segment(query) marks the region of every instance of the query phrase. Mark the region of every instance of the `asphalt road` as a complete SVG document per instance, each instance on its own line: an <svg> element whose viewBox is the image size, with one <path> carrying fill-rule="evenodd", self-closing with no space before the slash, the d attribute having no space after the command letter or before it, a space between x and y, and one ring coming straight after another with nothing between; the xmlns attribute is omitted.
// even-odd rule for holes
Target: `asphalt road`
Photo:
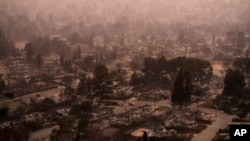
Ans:
<svg viewBox="0 0 250 141"><path fill-rule="evenodd" d="M52 126L54 127L47 128L33 132L30 134L30 136L29 141L37 141L42 140L40 141L45 140L50 137L50 135L54 129L58 129L60 127L58 126Z"/></svg>
<svg viewBox="0 0 250 141"><path fill-rule="evenodd" d="M224 128L227 124L231 122L232 117L229 115L221 111L215 110L214 109L200 108L201 111L206 113L213 114L217 115L216 121L214 122L210 125L204 130L198 134L196 134L192 140L193 141L210 141L216 134L219 129Z"/></svg>
<svg viewBox="0 0 250 141"><path fill-rule="evenodd" d="M204 130L198 134L195 134L195 135L192 140L193 141L210 141L216 134L219 129L224 128L227 124L231 122L232 117L224 112L213 109L203 108L199 108L199 110L205 113L212 114L216 115L217 117L215 121ZM132 108L134 108L138 106L142 106L147 104L150 105L154 105L154 102L142 101L132 100L128 100L126 105L126 109L128 110ZM166 106L171 107L171 104L169 100L164 100L155 103L155 106ZM116 107L114 110L115 115L116 114L120 114L124 112L125 111L125 107L123 106L119 107ZM197 105L197 103L194 103L188 107L188 109L193 111L198 110ZM131 102L135 103L135 106L129 106L128 103ZM123 103L124 102L120 100L116 100L116 102L121 103Z"/></svg>
<svg viewBox="0 0 250 141"><path fill-rule="evenodd" d="M35 93L28 94L21 97L17 97L14 99L4 99L0 101L0 105L5 104L6 106L7 104L10 109L10 110L14 110L17 106L21 104L21 100L22 98L22 102L29 103L31 98L35 98L35 97L42 99L46 97L49 97L55 100L56 101L60 100L59 99L60 89L58 88L53 88L51 89ZM37 94L39 94L39 97L37 97ZM17 99L19 100L14 100Z"/></svg>
<svg viewBox="0 0 250 141"><path fill-rule="evenodd" d="M32 93L24 96L22 96L22 100L24 102L29 103L31 98L37 97L36 95L39 93L39 98L42 98L40 99L47 97L53 98L56 102L57 101L59 100L59 96L60 90L59 88L54 88L52 89L51 89L43 91L36 93ZM36 131L31 133L30 136L29 141L46 140L50 135L53 129L55 129L59 128L58 126L54 126L52 127ZM15 101L14 99L8 100L10 99L4 99L0 101L0 105L4 104L8 105L11 111L15 110L16 107L22 103L19 101ZM16 97L19 99L20 97Z"/></svg>
<svg viewBox="0 0 250 141"><path fill-rule="evenodd" d="M119 106L115 107L114 112L115 115L120 114L125 112L125 107L127 111L128 110L129 110L136 107L147 105L149 105L153 106L155 103L155 106L164 106L171 107L171 105L169 101L170 100L165 100L159 101L154 103L153 101L139 101L131 99L132 100L127 100L126 103L126 107L123 105L124 106ZM121 100L112 100L110 101L114 101L120 104L123 104L125 103ZM135 106L131 106L130 107L129 102L131 102L135 104Z"/></svg>
<svg viewBox="0 0 250 141"><path fill-rule="evenodd" d="M213 125L210 125L204 130L200 133L195 135L192 141L208 141L213 137L215 136L217 131L225 126L232 121L231 120L232 117L224 113L224 112L212 109L203 108L199 108L201 111L206 113L213 114L217 115L216 121L211 124ZM131 99L126 101L126 109L128 110L132 108L134 108L138 106L149 105L162 106L166 106L171 107L171 104L169 100L165 100L156 102L154 104L153 100L152 102L144 101L138 101L134 99ZM54 88L45 91L39 92L39 94L41 98L50 97L54 98L56 100L60 99L59 98L60 89L58 88ZM10 109L12 109L12 110L20 104L20 101L8 100L5 99L5 100L0 101L0 104L5 103L9 104ZM34 93L30 94L23 96L22 97L23 102L30 102L30 98L35 97L36 97L37 93ZM124 112L125 110L125 106L115 107L114 112L116 114L120 114ZM191 110L197 110L196 103L188 107ZM113 100L121 104L125 103L121 100ZM128 102L132 102L136 105L134 106L129 106ZM35 134L34 134L33 137L37 135ZM42 133L43 135L43 130Z"/></svg>

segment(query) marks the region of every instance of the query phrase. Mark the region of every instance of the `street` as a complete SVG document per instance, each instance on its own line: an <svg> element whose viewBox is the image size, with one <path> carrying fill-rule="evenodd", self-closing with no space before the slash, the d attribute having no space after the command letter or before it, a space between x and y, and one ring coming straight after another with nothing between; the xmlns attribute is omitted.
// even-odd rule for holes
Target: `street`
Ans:
<svg viewBox="0 0 250 141"><path fill-rule="evenodd" d="M125 112L125 107L127 111L128 110L129 110L136 107L147 105L152 105L153 107L154 103L153 101L143 101L131 100L127 100L126 103L126 107L124 106L116 106L114 110L114 114L120 114ZM169 101L170 100L160 100L162 101L155 102L155 106L164 106L171 107L171 105ZM120 104L124 104L123 100L109 100L112 101L116 102ZM127 103L132 102L136 105L135 106L131 106Z"/></svg>
<svg viewBox="0 0 250 141"><path fill-rule="evenodd" d="M213 125L210 125L204 130L200 133L195 135L192 141L208 141L213 137L215 136L217 131L222 128L226 126L227 124L231 122L231 116L224 113L224 112L212 109L204 108L199 108L202 112L217 115L216 121L211 124ZM131 99L126 101L126 110L128 110L139 106L148 105L154 105L154 101L138 101L135 99ZM39 92L40 98L50 97L57 100L59 99L60 88L54 88L45 91ZM10 109L13 110L20 104L20 101L9 100L5 99L0 102L0 105L4 103L8 104ZM164 106L171 107L171 104L169 100L160 100L162 101L155 102L155 106ZM39 93L33 93L23 96L22 97L22 101L28 103L32 97L34 98ZM125 106L119 106L115 107L114 112L116 114L120 114L124 112L125 110ZM188 108L193 111L197 110L197 104L195 103L191 105ZM125 103L121 100L110 100L113 101L117 102L120 104ZM132 102L136 105L134 106L129 106L128 102ZM37 133L32 133L31 138L36 137ZM45 131L40 131L43 132Z"/></svg>
<svg viewBox="0 0 250 141"><path fill-rule="evenodd" d="M58 129L60 127L56 125L57 126L49 127L51 128L47 128L40 130L36 131L31 133L30 136L29 141L45 140L48 138L54 129Z"/></svg>
<svg viewBox="0 0 250 141"><path fill-rule="evenodd" d="M207 113L212 114L216 114L217 116L216 121L214 122L210 125L204 130L198 134L194 136L195 137L191 140L194 141L210 141L216 134L219 129L224 128L227 124L231 122L232 118L231 116L221 111L216 110L212 109L203 108L199 108L201 111Z"/></svg>
<svg viewBox="0 0 250 141"><path fill-rule="evenodd" d="M231 122L232 117L224 112L213 109L203 108L199 108L199 110L205 113L218 115L217 116L216 121L214 122L210 125L204 130L198 134L195 134L195 135L192 140L193 141L210 141L216 134L219 129L224 128L227 124ZM154 103L155 102L143 101L138 101L134 100L135 106L129 106L127 100L126 109L128 110L132 108L134 108L138 106L149 105L153 105ZM155 106L163 106L172 107L170 101L168 100L163 100L161 101L157 102L156 101ZM124 106L122 107L117 107L114 109L114 113L116 114L120 114L124 112L125 111L125 107ZM197 105L197 103L194 103L189 106L188 105L188 109L194 111L198 110ZM122 103L124 102L121 100L117 101L115 102Z"/></svg>
<svg viewBox="0 0 250 141"><path fill-rule="evenodd" d="M21 97L17 97L14 99L4 99L0 101L0 105L9 105L7 106L11 109L9 110L14 110L17 106L21 104L21 101L25 103L29 103L31 98L36 98L34 97L42 99L46 97L49 97L55 100L56 101L60 100L59 99L60 89L58 88L53 88L51 89L35 93L28 94ZM39 97L36 96L39 94ZM16 99L18 100L15 100Z"/></svg>

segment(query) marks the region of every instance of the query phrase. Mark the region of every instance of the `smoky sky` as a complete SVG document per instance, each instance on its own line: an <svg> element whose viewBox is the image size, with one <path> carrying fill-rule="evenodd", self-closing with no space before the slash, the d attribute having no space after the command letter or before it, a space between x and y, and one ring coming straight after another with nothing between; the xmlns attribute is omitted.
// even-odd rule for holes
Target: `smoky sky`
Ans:
<svg viewBox="0 0 250 141"><path fill-rule="evenodd" d="M22 13L28 15L30 19L35 19L36 16L51 16L51 15L59 17L62 16L67 16L72 19L79 19L79 17L92 17L97 19L99 18L103 20L110 20L120 15L124 15L131 19L140 19L159 20L163 22L177 22L200 23L212 23L219 22L217 23L233 22L235 23L240 22L244 22L249 12L250 3L249 0L181 0L116 0L0 0L7 5L6 10L7 8L9 13Z"/></svg>

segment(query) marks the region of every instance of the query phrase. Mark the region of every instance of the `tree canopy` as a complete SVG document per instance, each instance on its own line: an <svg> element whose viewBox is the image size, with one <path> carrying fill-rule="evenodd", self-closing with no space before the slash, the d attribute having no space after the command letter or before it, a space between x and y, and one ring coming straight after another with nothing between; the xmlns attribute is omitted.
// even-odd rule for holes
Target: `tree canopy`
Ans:
<svg viewBox="0 0 250 141"><path fill-rule="evenodd" d="M149 57L144 59L143 69L141 69L142 75L140 76L134 73L131 77L131 85L137 85L137 86L141 84L144 85L159 85L159 84L163 86L170 82L168 81L174 81L178 71L180 70L184 70L188 71L193 78L193 82L196 83L205 83L209 81L212 75L213 69L211 65L208 61L203 60L194 58L179 57L169 60L168 60L164 57L155 58ZM133 82L138 82L136 83Z"/></svg>
<svg viewBox="0 0 250 141"><path fill-rule="evenodd" d="M27 141L29 138L30 131L24 126L22 124L18 125L14 125L12 124L8 127L1 127L0 130L0 140L11 141Z"/></svg>
<svg viewBox="0 0 250 141"><path fill-rule="evenodd" d="M203 83L207 82L211 78L213 70L213 69L209 61L207 61L195 58L178 57L173 59L169 61L168 62L167 69L170 74L173 74L177 72L178 70L183 69L189 71L192 75L195 82L199 82Z"/></svg>
<svg viewBox="0 0 250 141"><path fill-rule="evenodd" d="M1 76L0 79L0 95L2 93L5 88L5 82L3 78Z"/></svg>
<svg viewBox="0 0 250 141"><path fill-rule="evenodd" d="M80 79L80 82L77 88L77 94L82 95L89 95L87 96L91 95L92 89L92 79L88 77L88 79L85 74L83 74Z"/></svg>
<svg viewBox="0 0 250 141"><path fill-rule="evenodd" d="M235 65L233 66L239 69L247 75L249 75L250 73L250 58L236 58L233 65Z"/></svg>
<svg viewBox="0 0 250 141"><path fill-rule="evenodd" d="M95 68L94 72L94 76L92 81L93 83L93 91L96 96L100 96L100 98L103 98L104 95L105 97L105 95L110 93L112 89L112 85L113 85L109 71L106 66L102 64L98 64Z"/></svg>
<svg viewBox="0 0 250 141"><path fill-rule="evenodd" d="M228 96L234 96L239 97L237 96L242 96L244 89L246 85L245 81L245 77L243 73L238 69L232 70L234 69L228 69L226 73L226 75L224 81L224 86L223 93L221 94Z"/></svg>
<svg viewBox="0 0 250 141"><path fill-rule="evenodd" d="M190 74L188 71L181 70L179 71L174 83L174 87L172 93L172 104L175 105L179 105L181 109L183 105L185 107L190 104L191 96L192 93L193 95L193 86Z"/></svg>
<svg viewBox="0 0 250 141"><path fill-rule="evenodd" d="M4 32L0 29L0 57L6 57L10 55L14 48L14 46L13 42L12 42L5 36Z"/></svg>
<svg viewBox="0 0 250 141"><path fill-rule="evenodd" d="M34 55L34 51L33 47L31 43L26 43L25 48L26 54L26 58L28 62L31 62Z"/></svg>

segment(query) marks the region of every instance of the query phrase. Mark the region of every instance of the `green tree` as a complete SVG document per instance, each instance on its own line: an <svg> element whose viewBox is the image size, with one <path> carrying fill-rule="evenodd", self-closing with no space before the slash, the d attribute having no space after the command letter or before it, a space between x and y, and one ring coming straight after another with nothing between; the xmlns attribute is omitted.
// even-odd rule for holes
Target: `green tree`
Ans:
<svg viewBox="0 0 250 141"><path fill-rule="evenodd" d="M3 31L0 29L0 57L6 57L10 55L14 48L14 44L8 40Z"/></svg>
<svg viewBox="0 0 250 141"><path fill-rule="evenodd" d="M4 91L5 87L5 82L2 77L1 75L0 80L0 94Z"/></svg>
<svg viewBox="0 0 250 141"><path fill-rule="evenodd" d="M188 71L185 71L184 74L184 87L185 89L183 97L184 97L184 101L185 109L191 102L191 96L193 93L193 85L191 75Z"/></svg>
<svg viewBox="0 0 250 141"><path fill-rule="evenodd" d="M25 48L26 54L26 58L28 62L31 62L33 57L34 53L33 47L31 43L26 43Z"/></svg>
<svg viewBox="0 0 250 141"><path fill-rule="evenodd" d="M92 81L93 83L93 91L95 95L96 97L97 95L100 99L104 99L102 98L107 94L111 93L112 91L112 87L113 83L111 79L110 74L106 66L102 64L98 64L95 68L94 72L94 76Z"/></svg>
<svg viewBox="0 0 250 141"><path fill-rule="evenodd" d="M195 84L199 82L204 83L209 81L212 75L213 71L213 69L211 65L208 61L203 60L194 58L178 57L173 59L172 59L168 61L166 66L166 70L171 77L174 77L178 71L179 70L181 69L186 70L190 72L193 78Z"/></svg>
<svg viewBox="0 0 250 141"><path fill-rule="evenodd" d="M131 76L130 85L134 87L138 87L140 84L140 78L136 71L135 70Z"/></svg>
<svg viewBox="0 0 250 141"><path fill-rule="evenodd" d="M23 115L24 115L27 110L27 107L24 105L19 105L19 107L18 105L14 111L13 110L13 115L11 116L16 117L20 119Z"/></svg>
<svg viewBox="0 0 250 141"><path fill-rule="evenodd" d="M73 116L65 116L61 117L58 121L58 125L61 127L59 128L69 128L73 125L75 120Z"/></svg>
<svg viewBox="0 0 250 141"><path fill-rule="evenodd" d="M250 58L236 58L233 65L235 65L233 66L239 69L243 72L248 76L249 76L250 72Z"/></svg>
<svg viewBox="0 0 250 141"><path fill-rule="evenodd" d="M5 97L10 99L14 98L14 94L15 93L11 92L8 91L4 93L4 95Z"/></svg>
<svg viewBox="0 0 250 141"><path fill-rule="evenodd" d="M82 102L83 103L73 105L69 113L72 115L82 115L82 116L90 114L93 110L93 105L91 101L86 101Z"/></svg>
<svg viewBox="0 0 250 141"><path fill-rule="evenodd" d="M243 92L246 84L245 83L245 77L243 73L239 70L238 69L234 70L232 69L228 69L226 73L226 75L224 81L224 88L222 94L226 96L241 97L242 97Z"/></svg>
<svg viewBox="0 0 250 141"><path fill-rule="evenodd" d="M131 60L130 65L131 69L134 70L139 70L137 69L141 68L141 63L139 61L138 57L136 56Z"/></svg>
<svg viewBox="0 0 250 141"><path fill-rule="evenodd" d="M81 59L82 55L82 51L80 47L81 46L78 46L76 52L76 57L77 59Z"/></svg>
<svg viewBox="0 0 250 141"><path fill-rule="evenodd" d="M50 140L53 141L72 141L73 139L74 134L72 130L70 128L64 127L66 128L55 129L53 130L50 136Z"/></svg>
<svg viewBox="0 0 250 141"><path fill-rule="evenodd" d="M94 35L91 35L88 42L89 48L94 48Z"/></svg>
<svg viewBox="0 0 250 141"><path fill-rule="evenodd" d="M187 71L181 70L179 71L174 83L174 86L172 94L172 104L175 105L179 105L182 110L183 105L185 108L190 104L191 100L191 96L193 93L193 86L190 73Z"/></svg>
<svg viewBox="0 0 250 141"><path fill-rule="evenodd" d="M73 60L76 61L80 59L81 59L82 53L80 46L78 46L77 49L74 50L73 55Z"/></svg>
<svg viewBox="0 0 250 141"><path fill-rule="evenodd" d="M117 64L116 67L116 69L111 71L110 74L110 75L114 81L115 80L117 82L119 83L117 84L123 85L127 82L125 80L126 78L125 77L127 72L123 69L122 68L121 64Z"/></svg>
<svg viewBox="0 0 250 141"><path fill-rule="evenodd" d="M78 122L76 133L75 140L77 141L81 140L85 140L87 137L88 132L87 129L89 126L90 120L90 116L86 115L84 116L82 116Z"/></svg>
<svg viewBox="0 0 250 141"><path fill-rule="evenodd" d="M39 69L41 69L41 65L43 64L43 60L41 54L37 54L36 59L36 64Z"/></svg>
<svg viewBox="0 0 250 141"><path fill-rule="evenodd" d="M82 95L91 95L92 87L92 82L90 81L93 81L89 78L86 78L86 76L87 75L83 74L80 79L80 82L77 88L77 94Z"/></svg>
<svg viewBox="0 0 250 141"><path fill-rule="evenodd" d="M86 71L90 71L94 70L95 62L94 63L95 58L96 57L92 55L88 56L88 54L82 61L80 64L81 69L85 70Z"/></svg>
<svg viewBox="0 0 250 141"><path fill-rule="evenodd" d="M52 52L54 48L54 44L53 46L51 40L47 37L36 37L32 39L31 38L31 43L33 47L34 51L34 53L44 55L49 55L50 53L51 52Z"/></svg>
<svg viewBox="0 0 250 141"><path fill-rule="evenodd" d="M198 83L199 82L204 83L209 81L212 75L213 69L210 63L207 61L202 60L193 58L179 57L170 60L166 60L166 58L165 57L153 58L149 57L144 59L143 69L142 69L144 84L147 85L158 84L156 85L162 84L164 87L168 81L165 80L174 79L176 76L176 72L181 69L189 71L193 78L194 83Z"/></svg>
<svg viewBox="0 0 250 141"><path fill-rule="evenodd" d="M66 86L63 93L62 94L62 98L63 98L68 101L68 100L71 101L75 100L76 96L75 95L75 90L70 86Z"/></svg>
<svg viewBox="0 0 250 141"><path fill-rule="evenodd" d="M37 102L32 102L29 107L29 110L32 112L45 112L49 110L53 107L56 106L56 102L52 99L48 98L46 98L42 100Z"/></svg>
<svg viewBox="0 0 250 141"><path fill-rule="evenodd" d="M243 103L238 104L237 109L237 113L236 113L239 118L242 119L247 116L248 112L247 110L248 108L246 103L245 102L241 102Z"/></svg>
<svg viewBox="0 0 250 141"><path fill-rule="evenodd" d="M93 110L93 106L91 101L86 101L79 104L73 105L70 111L71 116L72 115L76 115L79 118L77 126L75 136L76 134L75 139L76 141L81 140L82 140L86 139L88 132L88 128L91 123L91 117L92 119L91 113Z"/></svg>
<svg viewBox="0 0 250 141"><path fill-rule="evenodd" d="M73 81L73 80L72 76L66 75L62 78L61 82L62 80L62 82L67 85L71 85Z"/></svg>
<svg viewBox="0 0 250 141"><path fill-rule="evenodd" d="M148 141L148 137L147 132L144 131L143 136L143 141Z"/></svg>
<svg viewBox="0 0 250 141"><path fill-rule="evenodd" d="M63 54L60 54L60 63L61 67L64 67L64 61L65 59Z"/></svg>
<svg viewBox="0 0 250 141"><path fill-rule="evenodd" d="M4 118L8 117L8 113L9 109L7 106L2 106L4 107L0 107L0 119L3 118Z"/></svg>
<svg viewBox="0 0 250 141"><path fill-rule="evenodd" d="M3 141L27 141L29 138L30 131L23 125L21 124L15 125L11 124L10 126L6 127L1 127L0 130L0 140Z"/></svg>
<svg viewBox="0 0 250 141"><path fill-rule="evenodd" d="M155 58L147 57L149 58L145 58L144 61L143 67L142 71L144 72L145 76L147 76L147 77L152 79L154 78L156 74L155 73L157 68L156 67L157 63Z"/></svg>
<svg viewBox="0 0 250 141"><path fill-rule="evenodd" d="M173 91L171 97L172 103L175 107L175 105L179 105L182 109L183 104L183 100L182 96L184 91L184 74L182 70L180 70L175 80L174 85Z"/></svg>
<svg viewBox="0 0 250 141"><path fill-rule="evenodd" d="M63 62L63 66L62 66L65 71L72 73L73 71L73 70L72 66L73 62L71 58L64 58Z"/></svg>
<svg viewBox="0 0 250 141"><path fill-rule="evenodd" d="M165 57L163 56L164 57L153 58L149 57L144 59L144 62L142 71L144 74L144 76L145 82L149 82L150 86L153 83L157 83L161 82L164 78L163 77L164 74L166 74L166 69L167 61Z"/></svg>

